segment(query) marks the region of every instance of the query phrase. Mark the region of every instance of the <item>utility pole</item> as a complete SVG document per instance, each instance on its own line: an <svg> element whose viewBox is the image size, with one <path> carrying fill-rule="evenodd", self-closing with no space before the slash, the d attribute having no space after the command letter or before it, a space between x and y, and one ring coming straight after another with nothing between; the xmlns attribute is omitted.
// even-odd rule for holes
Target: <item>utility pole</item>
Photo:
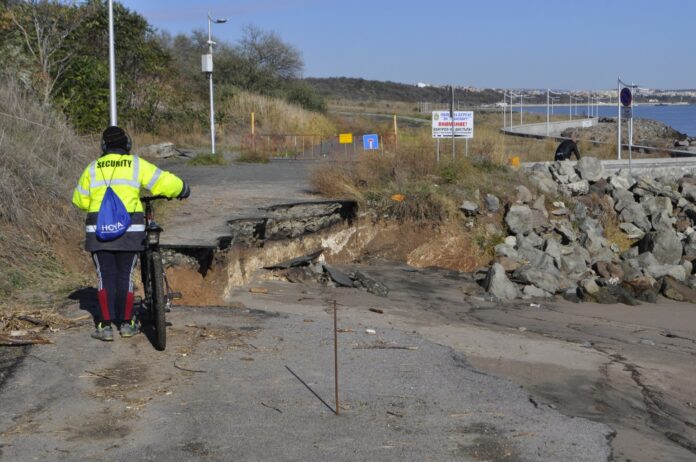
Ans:
<svg viewBox="0 0 696 462"><path fill-rule="evenodd" d="M109 76L110 82L109 86L110 94L109 98L110 108L110 126L117 126L116 91L115 57L114 36L113 0L108 0L108 24L109 46Z"/></svg>
<svg viewBox="0 0 696 462"><path fill-rule="evenodd" d="M451 92L450 99L450 114L451 124L452 146L452 159L454 160L456 156L455 145L455 128L454 105L454 88L453 84L450 88Z"/></svg>
<svg viewBox="0 0 696 462"><path fill-rule="evenodd" d="M211 25L212 23L221 24L227 22L227 19L212 19L209 12L207 17L208 21L208 54L202 56L202 72L206 74L209 80L210 113L211 150L211 154L215 154L215 127L214 104L213 75L213 46L216 42L212 41Z"/></svg>
<svg viewBox="0 0 696 462"><path fill-rule="evenodd" d="M621 86L621 79L619 76L617 79L617 159L621 160L622 151L621 138L621 104L620 100Z"/></svg>

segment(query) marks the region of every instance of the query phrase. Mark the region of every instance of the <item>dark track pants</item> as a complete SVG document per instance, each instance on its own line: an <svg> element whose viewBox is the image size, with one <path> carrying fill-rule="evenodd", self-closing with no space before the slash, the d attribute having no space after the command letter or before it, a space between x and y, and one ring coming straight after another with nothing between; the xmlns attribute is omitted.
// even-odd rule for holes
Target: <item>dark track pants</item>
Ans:
<svg viewBox="0 0 696 462"><path fill-rule="evenodd" d="M92 253L98 276L98 298L100 310L100 314L96 321L106 323L113 322L119 324L125 321L130 321L133 317L133 275L137 261L137 252L98 251Z"/></svg>

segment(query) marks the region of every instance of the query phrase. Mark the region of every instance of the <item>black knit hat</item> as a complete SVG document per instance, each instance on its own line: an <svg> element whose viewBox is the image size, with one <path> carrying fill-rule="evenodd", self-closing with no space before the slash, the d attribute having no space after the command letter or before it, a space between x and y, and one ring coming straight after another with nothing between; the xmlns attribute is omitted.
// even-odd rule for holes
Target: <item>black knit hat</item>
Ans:
<svg viewBox="0 0 696 462"><path fill-rule="evenodd" d="M126 151L130 151L130 139L124 130L117 126L111 126L104 130L102 137L102 150L115 149L122 149Z"/></svg>

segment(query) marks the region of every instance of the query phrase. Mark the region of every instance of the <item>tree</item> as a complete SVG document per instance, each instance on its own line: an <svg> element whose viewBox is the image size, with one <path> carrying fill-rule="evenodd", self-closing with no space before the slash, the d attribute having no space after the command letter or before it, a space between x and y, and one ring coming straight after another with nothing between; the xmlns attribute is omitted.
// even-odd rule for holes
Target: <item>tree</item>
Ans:
<svg viewBox="0 0 696 462"><path fill-rule="evenodd" d="M32 65L31 80L44 105L49 103L58 83L70 64L70 60L75 56L77 50L67 45L71 36L92 13L92 9L87 7L80 7L74 4L66 5L54 0L32 0L27 2L21 2L8 9L8 17L13 25L26 54L29 58Z"/></svg>
<svg viewBox="0 0 696 462"><path fill-rule="evenodd" d="M272 78L287 79L297 78L300 74L304 65L299 51L293 46L284 42L273 32L264 31L253 25L249 25L243 28L243 36L239 43L240 54L256 65L261 70Z"/></svg>
<svg viewBox="0 0 696 462"><path fill-rule="evenodd" d="M171 82L176 79L176 72L171 65L171 57L145 18L116 2L114 6L114 31L116 46L116 67L119 122L150 130L154 128L166 105L165 101L171 94ZM79 130L96 132L108 122L108 16L105 2L98 0L90 0L82 6L94 12L70 38L70 45L77 51L61 78L60 90L55 94L59 103Z"/></svg>

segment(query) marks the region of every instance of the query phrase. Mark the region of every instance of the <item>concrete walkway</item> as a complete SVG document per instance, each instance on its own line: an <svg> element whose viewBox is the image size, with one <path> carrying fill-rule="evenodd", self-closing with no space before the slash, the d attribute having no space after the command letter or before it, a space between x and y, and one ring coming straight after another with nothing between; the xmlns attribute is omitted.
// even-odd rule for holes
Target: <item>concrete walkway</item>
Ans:
<svg viewBox="0 0 696 462"><path fill-rule="evenodd" d="M634 175L647 174L655 177L665 175L682 175L696 172L696 157L691 158L687 157L680 157L678 158L672 158L634 159L629 162L629 159L615 160L602 160L605 171L612 173L618 172L620 170L631 170ZM547 166L553 162L524 162L520 165L526 169L530 169L539 164ZM575 166L578 161L569 161L568 162Z"/></svg>

